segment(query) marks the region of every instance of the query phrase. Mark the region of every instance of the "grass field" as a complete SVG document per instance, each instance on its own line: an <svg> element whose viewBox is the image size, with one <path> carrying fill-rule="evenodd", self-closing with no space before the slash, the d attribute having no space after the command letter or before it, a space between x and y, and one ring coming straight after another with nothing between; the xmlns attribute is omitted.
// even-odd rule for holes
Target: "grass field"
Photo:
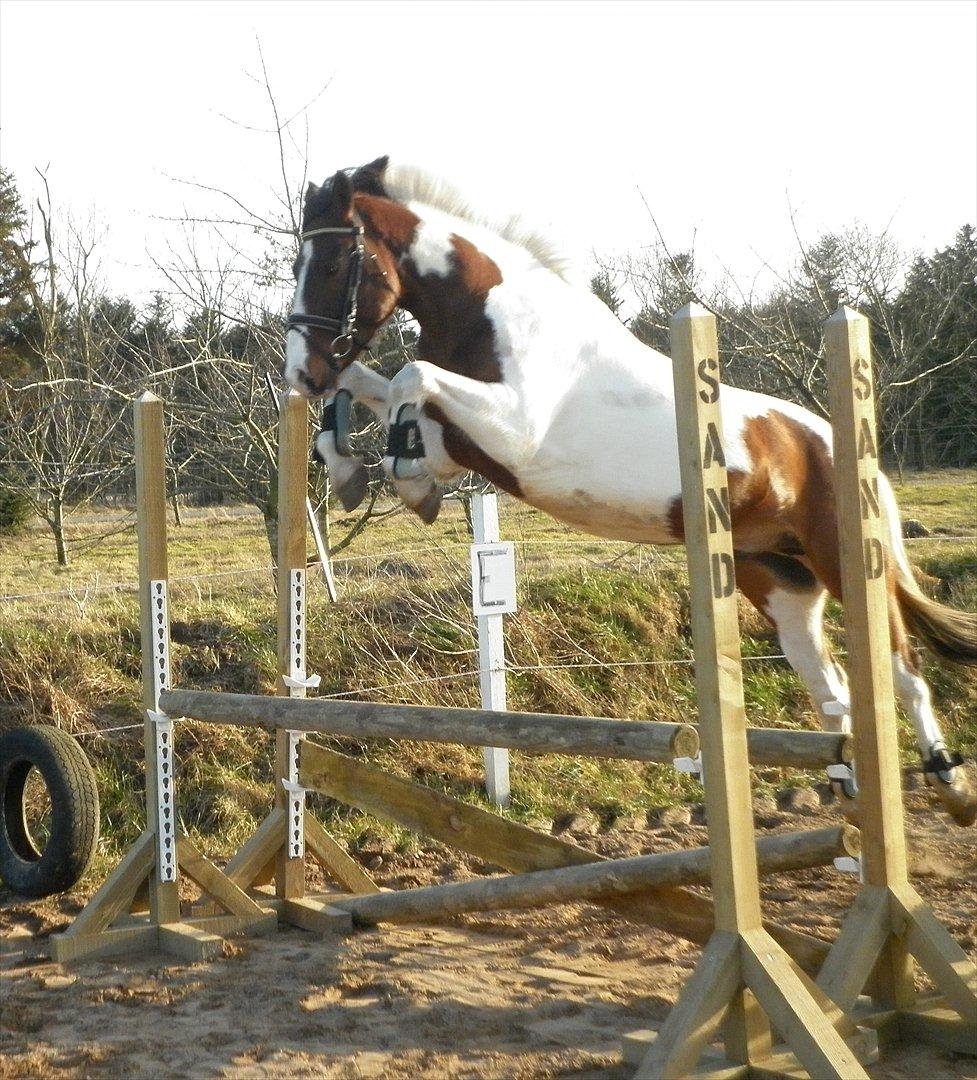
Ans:
<svg viewBox="0 0 977 1080"><path fill-rule="evenodd" d="M673 720L695 718L683 551L644 548L587 538L518 503L501 503L502 535L518 541L520 611L505 623L511 708ZM73 565L60 572L54 567L52 545L38 525L0 544L0 620L0 727L27 721L51 722L82 735L101 777L104 853L108 858L137 833L141 816L141 744L139 731L93 733L140 722L135 535L122 512L78 511L71 523ZM320 578L311 577L309 669L322 675L321 694L349 694L375 700L471 706L478 703L475 650L469 602L467 525L459 503L447 503L435 527L424 527L409 513L396 513L373 524L335 562L341 602L330 606ZM275 679L275 605L267 539L257 511L239 508L184 512L184 525L169 529L174 681L201 688L270 693ZM270 804L270 740L262 733L185 724L179 731L180 805L185 825L213 852L227 851L245 837ZM696 783L662 767L513 754L513 815L522 820L550 819L572 808L587 808L601 819L699 796ZM780 650L761 620L743 604L747 708L752 722L769 726L818 726L805 694L784 661L764 658ZM896 489L904 516L956 536L977 534L977 488L974 475L958 471L913 475ZM451 747L372 745L370 759L460 796L480 800L481 761L478 752ZM932 537L909 546L938 597L968 610L977 609L977 543ZM956 746L971 756L977 749L977 672L928 667L941 715ZM318 803L334 830L355 846L383 829L354 811ZM792 778L784 770L763 770L759 782L776 788ZM414 842L408 835L388 830L384 838L401 847ZM913 760L911 733L901 731L907 763ZM830 614L832 639L841 647L836 610ZM345 739L334 744L359 753L367 749ZM334 539L343 534L342 516L334 524Z"/></svg>

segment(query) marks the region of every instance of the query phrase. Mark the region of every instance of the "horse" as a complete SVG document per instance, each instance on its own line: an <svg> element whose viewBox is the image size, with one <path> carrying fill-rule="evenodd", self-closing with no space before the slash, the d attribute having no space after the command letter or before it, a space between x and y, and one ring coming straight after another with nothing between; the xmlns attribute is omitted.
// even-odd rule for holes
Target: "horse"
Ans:
<svg viewBox="0 0 977 1080"><path fill-rule="evenodd" d="M292 310L286 321L285 379L300 394L326 400L325 421L315 445L346 508L355 508L366 490L366 467L350 455L341 414L351 400L363 402L389 430L382 467L402 500L429 524L441 505L437 484L473 470L513 496L582 531L607 538L660 545L683 544L684 532L671 365L666 357L639 341L586 286L575 281L567 261L550 241L515 217L500 221L480 214L450 183L422 169L381 159L344 171L306 190ZM737 587L775 629L785 656L810 693L826 730L850 730L847 678L826 647L821 620L827 597L842 600L830 424L801 406L766 395L724 385L722 403ZM943 606L924 595L916 581L902 541L898 507L889 481L881 474L879 492L887 524L887 583L895 694L914 724L926 780L956 823L969 826L977 817L977 800L956 753L947 749L911 634L946 661L977 665L977 617ZM420 328L417 359L388 380L362 363L373 337L398 308L411 314Z"/></svg>

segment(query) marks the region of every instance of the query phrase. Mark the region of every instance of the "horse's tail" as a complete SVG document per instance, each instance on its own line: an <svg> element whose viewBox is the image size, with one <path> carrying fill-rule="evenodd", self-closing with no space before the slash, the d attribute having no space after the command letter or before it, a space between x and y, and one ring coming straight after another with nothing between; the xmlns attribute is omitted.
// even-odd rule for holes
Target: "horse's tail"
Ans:
<svg viewBox="0 0 977 1080"><path fill-rule="evenodd" d="M890 483L884 475L879 475L880 491L888 520L890 549L894 557L895 591L900 611L910 633L919 638L935 654L944 660L956 663L977 666L977 615L957 610L929 598L920 589L907 555L901 532L899 511Z"/></svg>

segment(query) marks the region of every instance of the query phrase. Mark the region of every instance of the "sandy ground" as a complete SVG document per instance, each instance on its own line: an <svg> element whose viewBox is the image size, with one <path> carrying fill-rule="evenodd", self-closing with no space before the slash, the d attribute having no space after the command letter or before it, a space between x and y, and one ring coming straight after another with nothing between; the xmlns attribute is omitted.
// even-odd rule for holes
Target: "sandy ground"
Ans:
<svg viewBox="0 0 977 1080"><path fill-rule="evenodd" d="M47 959L47 934L66 927L83 899L76 895L29 904L7 896L0 908L2 1007L0 1015L0 1077L521 1077L626 1077L618 1043L623 1032L660 1025L699 956L695 946L585 907L462 918L438 927L388 927L325 940L291 928L257 939L235 939L217 962L189 965L158 955L104 959L63 968ZM907 796L915 884L956 938L973 954L977 945L977 858L973 830L958 830L936 811L924 791ZM807 932L831 936L857 888L854 878L820 869L764 881L765 913ZM363 854L381 884L398 888L486 873L490 868L434 844L413 857L378 850ZM632 824L594 835L588 825L576 839L612 857L705 843L705 829L695 824L645 829ZM977 1077L977 1061L904 1044L890 1049L869 1073L890 1080ZM761 829L816 828L838 819L832 807L819 807L808 791L788 813L771 804L757 807Z"/></svg>

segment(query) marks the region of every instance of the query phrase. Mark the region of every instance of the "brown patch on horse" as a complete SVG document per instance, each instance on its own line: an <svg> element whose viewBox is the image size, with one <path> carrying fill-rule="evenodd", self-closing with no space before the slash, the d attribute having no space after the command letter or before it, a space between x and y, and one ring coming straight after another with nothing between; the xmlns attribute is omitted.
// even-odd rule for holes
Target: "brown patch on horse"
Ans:
<svg viewBox="0 0 977 1080"><path fill-rule="evenodd" d="M785 560L769 567L787 586L803 589L814 588L816 576L837 596L840 589L832 464L829 451L818 434L787 415L774 411L744 421L743 437L752 462L752 470L728 469L730 512L734 544L741 558L750 554ZM681 498L675 498L666 512L670 530L677 540L684 540L684 521Z"/></svg>
<svg viewBox="0 0 977 1080"><path fill-rule="evenodd" d="M379 240L390 249L395 256L402 257L410 247L420 218L405 206L383 197L364 193L356 193L353 198L353 206L363 220L369 235Z"/></svg>
<svg viewBox="0 0 977 1080"><path fill-rule="evenodd" d="M501 489L514 496L522 497L523 493L520 485L514 474L486 453L463 431L447 418L446 414L436 403L426 402L423 407L424 415L442 426L444 447L449 457L459 465L477 472Z"/></svg>
<svg viewBox="0 0 977 1080"><path fill-rule="evenodd" d="M480 381L501 382L501 368L496 355L494 329L484 310L489 292L502 281L502 274L495 262L464 237L451 235L451 272L432 283L429 275L419 275L407 257L421 219L402 204L370 194L357 194L353 202L367 226L368 234L387 248L395 259L400 303L424 326L417 348L420 358L452 372Z"/></svg>

